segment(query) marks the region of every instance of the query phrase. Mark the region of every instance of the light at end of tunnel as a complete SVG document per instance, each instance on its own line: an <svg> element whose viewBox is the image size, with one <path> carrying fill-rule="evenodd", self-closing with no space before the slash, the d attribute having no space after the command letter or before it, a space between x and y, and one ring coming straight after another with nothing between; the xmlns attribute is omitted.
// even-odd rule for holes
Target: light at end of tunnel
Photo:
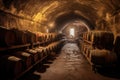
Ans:
<svg viewBox="0 0 120 80"><path fill-rule="evenodd" d="M69 35L70 33L70 36L74 37L75 35L75 29L74 28L70 28Z"/></svg>

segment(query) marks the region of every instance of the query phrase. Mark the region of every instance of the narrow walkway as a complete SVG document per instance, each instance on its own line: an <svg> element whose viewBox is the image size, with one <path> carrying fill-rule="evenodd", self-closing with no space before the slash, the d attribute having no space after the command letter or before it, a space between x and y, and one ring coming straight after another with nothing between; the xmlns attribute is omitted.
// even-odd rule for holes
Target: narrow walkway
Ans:
<svg viewBox="0 0 120 80"><path fill-rule="evenodd" d="M120 78L118 79L112 78L105 76L102 75L98 73L94 73L91 69L91 66L86 59L82 54L79 49L77 45L73 43L69 43L67 44L62 48L61 53L51 64L45 64L43 65L49 67L45 69L47 70L46 71L42 73L38 72L40 71L36 71L33 73L37 75L41 77L38 79L28 79L31 80L120 80Z"/></svg>

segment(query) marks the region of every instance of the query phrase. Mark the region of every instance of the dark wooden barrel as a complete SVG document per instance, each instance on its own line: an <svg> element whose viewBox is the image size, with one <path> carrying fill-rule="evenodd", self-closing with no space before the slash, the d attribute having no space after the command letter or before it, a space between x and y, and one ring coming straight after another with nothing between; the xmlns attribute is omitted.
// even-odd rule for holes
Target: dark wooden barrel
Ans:
<svg viewBox="0 0 120 80"><path fill-rule="evenodd" d="M21 58L21 59L23 63L23 70L27 69L28 68L32 65L32 59L33 61L32 55L26 52L20 51L16 52L11 54L17 57Z"/></svg>
<svg viewBox="0 0 120 80"><path fill-rule="evenodd" d="M90 53L90 58L92 63L96 65L105 65L106 64L107 66L105 59L106 59L109 52L109 51L97 49L93 50L91 50Z"/></svg>
<svg viewBox="0 0 120 80"><path fill-rule="evenodd" d="M29 31L24 31L26 32L27 40L28 43L34 43L38 40L35 39L37 39L35 34Z"/></svg>
<svg viewBox="0 0 120 80"><path fill-rule="evenodd" d="M0 27L0 46L3 47L15 45L15 43L16 41L14 32L5 28Z"/></svg>
<svg viewBox="0 0 120 80"><path fill-rule="evenodd" d="M25 31L20 30L16 29L10 29L15 33L16 37L16 44L19 45L26 44L27 42L26 38L26 34Z"/></svg>
<svg viewBox="0 0 120 80"><path fill-rule="evenodd" d="M103 50L97 49L93 50L90 51L91 58L91 62L97 65L103 65L107 66L108 65L112 65L116 63L117 59L117 57L115 53L113 52L108 51L110 50L101 49Z"/></svg>
<svg viewBox="0 0 120 80"><path fill-rule="evenodd" d="M34 60L33 63L36 63L39 59L39 54L36 50L32 49L28 49L24 51L27 52L31 54L32 54Z"/></svg>
<svg viewBox="0 0 120 80"><path fill-rule="evenodd" d="M91 40L92 39L93 46L98 48L101 49L105 49L103 48L108 49L109 49L109 50L113 48L113 46L114 36L112 32L106 31L93 31L92 34L91 38L92 36Z"/></svg>
<svg viewBox="0 0 120 80"><path fill-rule="evenodd" d="M1 75L5 77L3 78L9 78L7 79L11 78L14 78L21 74L22 70L22 66L23 68L22 63L22 62L20 58L14 56L6 55L4 57L3 55L0 59L0 70L1 68L0 73L2 72L2 74Z"/></svg>
<svg viewBox="0 0 120 80"><path fill-rule="evenodd" d="M44 48L42 48L36 47L38 48L33 49L37 51L39 55L39 59L41 59L43 56L43 50L42 49Z"/></svg>
<svg viewBox="0 0 120 80"><path fill-rule="evenodd" d="M104 48L104 49L111 50L113 49L114 36L112 32L106 31L104 31L102 37L101 41L102 40L101 42Z"/></svg>
<svg viewBox="0 0 120 80"><path fill-rule="evenodd" d="M114 52L117 54L119 66L120 64L120 34L117 34L116 38L115 39L114 48Z"/></svg>
<svg viewBox="0 0 120 80"><path fill-rule="evenodd" d="M98 48L102 48L101 43L101 39L102 33L99 31L93 31L91 36L92 38L91 39L93 46Z"/></svg>
<svg viewBox="0 0 120 80"><path fill-rule="evenodd" d="M47 56L46 49L45 47L37 47L41 50L43 57Z"/></svg>

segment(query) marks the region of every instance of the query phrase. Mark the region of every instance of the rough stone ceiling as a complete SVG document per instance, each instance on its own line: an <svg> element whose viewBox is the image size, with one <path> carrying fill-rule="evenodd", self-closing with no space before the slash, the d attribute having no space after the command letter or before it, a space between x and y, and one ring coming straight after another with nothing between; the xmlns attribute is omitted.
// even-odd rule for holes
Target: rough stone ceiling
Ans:
<svg viewBox="0 0 120 80"><path fill-rule="evenodd" d="M106 13L110 13L112 14L118 11L115 10L119 10L120 6L120 0L0 0L0 9L13 14L20 16L25 17L32 20L36 22L50 22L54 21L60 16L64 14L74 12L72 13L78 14L82 16L90 21L92 22L90 23L95 23L96 20L100 18L104 18L106 15Z"/></svg>

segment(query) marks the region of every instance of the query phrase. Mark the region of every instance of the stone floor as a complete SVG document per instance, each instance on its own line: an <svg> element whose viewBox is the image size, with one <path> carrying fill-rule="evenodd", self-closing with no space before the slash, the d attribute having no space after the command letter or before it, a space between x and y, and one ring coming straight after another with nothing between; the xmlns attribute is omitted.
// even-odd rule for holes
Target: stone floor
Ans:
<svg viewBox="0 0 120 80"><path fill-rule="evenodd" d="M82 54L79 49L77 45L74 43L69 43L67 44L62 48L61 53L55 60L50 60L45 63L40 67L38 67L38 69L32 72L25 75L21 80L120 80L119 74L117 74L108 70L108 71L110 72L106 72L107 70L104 70L101 72L94 73L91 69L91 66L86 59ZM113 69L112 71L114 71Z"/></svg>

